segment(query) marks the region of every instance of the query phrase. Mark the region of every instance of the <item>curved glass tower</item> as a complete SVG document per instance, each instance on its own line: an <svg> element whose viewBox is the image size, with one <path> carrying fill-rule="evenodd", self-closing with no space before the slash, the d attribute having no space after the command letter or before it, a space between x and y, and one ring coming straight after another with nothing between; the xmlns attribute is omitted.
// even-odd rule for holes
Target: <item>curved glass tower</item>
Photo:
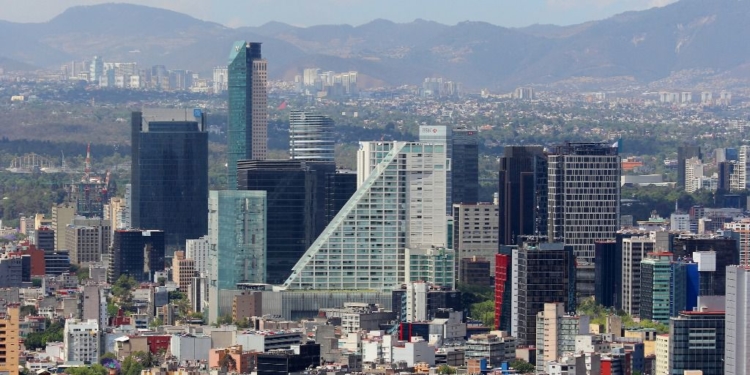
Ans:
<svg viewBox="0 0 750 375"><path fill-rule="evenodd" d="M334 121L328 117L314 113L302 111L292 111L290 114L290 128L289 132L290 140L290 153L291 159L312 161L329 162L334 163L334 152L335 146L333 134L334 128Z"/></svg>

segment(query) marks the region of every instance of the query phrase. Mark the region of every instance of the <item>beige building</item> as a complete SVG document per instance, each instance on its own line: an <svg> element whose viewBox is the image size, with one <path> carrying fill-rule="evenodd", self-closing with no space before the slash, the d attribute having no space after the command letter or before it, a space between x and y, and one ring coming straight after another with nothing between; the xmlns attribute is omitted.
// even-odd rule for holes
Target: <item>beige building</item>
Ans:
<svg viewBox="0 0 750 375"><path fill-rule="evenodd" d="M490 261L489 275L494 275L495 255L498 250L499 220L499 206L491 203L462 204L453 204L453 245L458 265L465 258L480 257ZM463 276L459 269L459 279Z"/></svg>
<svg viewBox="0 0 750 375"><path fill-rule="evenodd" d="M20 355L19 342L20 334L19 317L20 309L18 305L9 305L5 314L0 316L0 348L4 348L0 352L0 374L19 375L19 353Z"/></svg>
<svg viewBox="0 0 750 375"><path fill-rule="evenodd" d="M53 206L51 210L51 227L55 232L55 236L54 243L55 249L66 249L67 243L66 237L67 231L65 230L68 225L71 224L75 216L75 207L68 203Z"/></svg>
<svg viewBox="0 0 750 375"><path fill-rule="evenodd" d="M108 221L100 219L87 219L80 217L74 219L65 229L66 249L70 250L70 261L74 264L85 264L89 263L100 262L102 254L106 254L110 245L112 233Z"/></svg>
<svg viewBox="0 0 750 375"><path fill-rule="evenodd" d="M232 307L232 318L234 322L239 321L256 316L262 316L262 292L257 292L248 291L234 297Z"/></svg>
<svg viewBox="0 0 750 375"><path fill-rule="evenodd" d="M740 265L750 265L750 219L745 218L734 222L724 224L724 229L728 229L733 231L739 234L740 260Z"/></svg>
<svg viewBox="0 0 750 375"><path fill-rule="evenodd" d="M655 375L669 375L670 357L669 338L669 334L661 334L656 337L656 354Z"/></svg>
<svg viewBox="0 0 750 375"><path fill-rule="evenodd" d="M174 253L172 268L173 266L172 273L173 282L177 283L180 291L186 293L192 282L192 279L196 276L195 263L194 259L189 259L185 257L185 251L178 251Z"/></svg>
<svg viewBox="0 0 750 375"><path fill-rule="evenodd" d="M640 311L641 277L641 262L649 252L654 252L656 243L655 239L645 237L633 237L623 239L622 244L622 308L624 311L631 315L637 316Z"/></svg>

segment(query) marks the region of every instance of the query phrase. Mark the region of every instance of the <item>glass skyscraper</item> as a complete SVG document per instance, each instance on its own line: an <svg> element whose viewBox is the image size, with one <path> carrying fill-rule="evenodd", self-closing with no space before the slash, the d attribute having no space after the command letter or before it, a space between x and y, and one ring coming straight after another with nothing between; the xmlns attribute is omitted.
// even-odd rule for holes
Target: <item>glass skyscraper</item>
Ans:
<svg viewBox="0 0 750 375"><path fill-rule="evenodd" d="M357 158L359 188L293 268L293 272L284 285L288 289L359 290L393 290L405 282L405 248L415 249L446 246L446 181L449 169L445 144L426 144L411 142L361 142Z"/></svg>
<svg viewBox="0 0 750 375"><path fill-rule="evenodd" d="M132 186L131 227L141 229L157 229L165 232L168 255L185 246L185 240L199 238L207 233L208 173L208 134L205 128L205 115L201 110L185 109L145 109L144 112L132 112Z"/></svg>
<svg viewBox="0 0 750 375"><path fill-rule="evenodd" d="M208 232L209 252L208 257L209 279L209 321L213 322L219 317L231 311L232 291L237 290L237 283L264 283L266 268L266 220L267 214L266 191L226 191L210 191L208 202L208 216L209 228Z"/></svg>
<svg viewBox="0 0 750 375"><path fill-rule="evenodd" d="M500 159L499 178L499 212L500 218L499 244L504 245L516 244L516 236L527 235L542 235L547 233L547 174L548 170L547 159L541 146L507 146L504 150L504 156Z"/></svg>
<svg viewBox="0 0 750 375"><path fill-rule="evenodd" d="M452 131L452 150L451 161L452 159L451 178L452 183L451 200L452 203L475 203L479 202L479 156L478 133L475 129L461 128L454 128Z"/></svg>
<svg viewBox="0 0 750 375"><path fill-rule="evenodd" d="M290 146L290 159L299 160L315 161L335 163L334 154L335 149L334 132L334 121L330 118L319 114L302 111L292 111L290 114L290 128L289 132Z"/></svg>
<svg viewBox="0 0 750 375"><path fill-rule="evenodd" d="M227 179L227 188L231 190L237 190L237 161L246 159L263 160L267 157L267 61L261 58L261 43L249 43L242 40L234 43L229 55L228 76L228 99L227 156L228 160Z"/></svg>
<svg viewBox="0 0 750 375"><path fill-rule="evenodd" d="M725 311L685 311L680 313L678 317L670 318L669 349L670 356L669 375L682 375L687 370L701 370L704 375L724 375L725 337Z"/></svg>
<svg viewBox="0 0 750 375"><path fill-rule="evenodd" d="M108 277L110 283L114 283L122 275L133 276L136 281L143 282L149 281L154 282L153 277L155 271L159 271L165 269L165 232L157 230L149 230L125 229L114 231L113 244L110 250Z"/></svg>
<svg viewBox="0 0 750 375"><path fill-rule="evenodd" d="M326 174L335 173L334 164L299 161L295 160L245 160L238 163L238 184L240 190L263 191L267 193L267 235L268 241L266 263L266 283L281 284L288 278L293 267L325 227L326 223Z"/></svg>

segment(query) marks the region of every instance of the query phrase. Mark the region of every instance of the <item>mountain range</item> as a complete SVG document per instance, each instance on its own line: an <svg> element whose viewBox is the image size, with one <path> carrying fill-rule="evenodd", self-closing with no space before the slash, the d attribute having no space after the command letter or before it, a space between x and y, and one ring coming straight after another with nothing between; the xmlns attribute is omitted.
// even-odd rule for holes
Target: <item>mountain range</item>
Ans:
<svg viewBox="0 0 750 375"><path fill-rule="evenodd" d="M0 67L8 69L54 68L71 61L89 60L97 54L106 61L135 62L146 66L161 64L171 69L187 69L207 74L216 66L225 65L233 40L263 41L263 56L268 59L270 77L290 79L307 66L336 71L357 70L365 83L390 85L417 84L426 77L442 77L459 82L470 88L507 89L526 84L547 84L575 78L623 78L646 83L662 79L675 72L691 69L708 69L718 72L746 71L750 61L750 50L746 42L750 35L750 0L682 0L660 8L623 13L607 19L569 26L535 25L523 28L506 28L482 22L465 22L449 25L419 19L409 23L397 23L379 19L360 26L324 25L303 28L277 22L270 22L258 27L231 28L168 10L128 4L108 4L72 7L48 22L27 24L0 21Z"/></svg>

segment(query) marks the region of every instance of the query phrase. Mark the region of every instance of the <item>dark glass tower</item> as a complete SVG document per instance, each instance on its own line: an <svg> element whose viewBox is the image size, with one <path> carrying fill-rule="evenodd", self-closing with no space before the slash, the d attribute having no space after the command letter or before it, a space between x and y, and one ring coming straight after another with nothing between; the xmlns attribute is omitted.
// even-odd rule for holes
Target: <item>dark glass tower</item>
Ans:
<svg viewBox="0 0 750 375"><path fill-rule="evenodd" d="M535 235L546 234L547 228L547 160L541 146L509 146L504 149L504 156L500 159L499 182L499 207L500 221L499 244L504 245L515 244L518 235Z"/></svg>
<svg viewBox="0 0 750 375"><path fill-rule="evenodd" d="M702 155L701 151L700 146L686 144L678 147L678 159L677 182L677 186L681 187L685 187L685 170L686 160L695 157L702 159Z"/></svg>
<svg viewBox="0 0 750 375"><path fill-rule="evenodd" d="M227 156L228 160L227 181L227 188L231 190L237 190L237 161L242 160L265 160L267 152L267 62L261 58L261 43L250 43L243 41L234 42L229 58L228 73L228 101Z"/></svg>
<svg viewBox="0 0 750 375"><path fill-rule="evenodd" d="M110 283L114 283L121 275L132 275L138 282L153 281L153 272L165 269L165 232L153 230L144 231L132 229L130 230L115 230L113 238L113 244L110 250L110 261L108 275Z"/></svg>
<svg viewBox="0 0 750 375"><path fill-rule="evenodd" d="M168 109L148 109L143 112L132 112L132 194L131 227L141 229L158 229L166 232L167 253L171 255L176 249L185 247L185 240L199 238L207 233L208 207L208 135L205 129L205 116L200 110Z"/></svg>
<svg viewBox="0 0 750 375"><path fill-rule="evenodd" d="M725 334L725 311L704 311L698 312L686 311L680 313L678 317L670 319L669 341L670 355L669 375L684 374L685 370L701 370L704 375L717 375L724 374Z"/></svg>
<svg viewBox="0 0 750 375"><path fill-rule="evenodd" d="M348 171L340 170L326 175L326 195L325 200L326 226L333 219L357 190L357 174L353 171Z"/></svg>
<svg viewBox="0 0 750 375"><path fill-rule="evenodd" d="M450 202L455 203L475 203L479 202L479 158L478 133L475 129L454 128L452 132L453 143L452 150L452 164L451 168L452 197Z"/></svg>
<svg viewBox="0 0 750 375"><path fill-rule="evenodd" d="M622 277L622 247L618 248L616 241L613 240L609 241L600 241L595 243L595 301L599 304L605 307L617 307L621 291Z"/></svg>
<svg viewBox="0 0 750 375"><path fill-rule="evenodd" d="M324 229L326 224L326 175L336 172L333 164L308 162L293 160L247 160L238 162L238 190L266 191L267 204L267 218L266 283L281 284L290 276L292 268Z"/></svg>

